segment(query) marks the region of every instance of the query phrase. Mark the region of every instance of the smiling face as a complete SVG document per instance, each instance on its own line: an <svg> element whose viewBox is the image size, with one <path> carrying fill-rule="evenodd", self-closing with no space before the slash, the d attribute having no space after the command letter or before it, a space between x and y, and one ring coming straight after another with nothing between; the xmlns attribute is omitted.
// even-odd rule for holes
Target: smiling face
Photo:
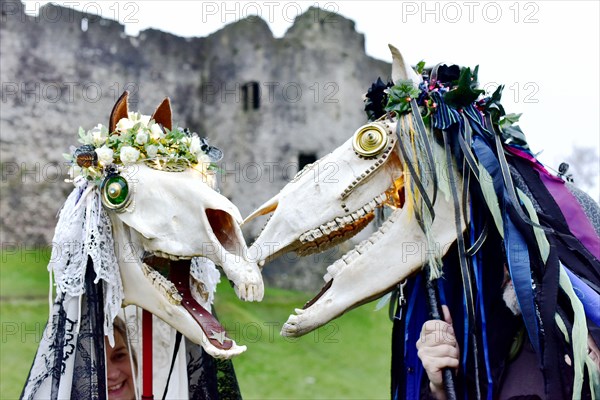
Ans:
<svg viewBox="0 0 600 400"><path fill-rule="evenodd" d="M108 400L133 400L135 396L133 382L133 371L129 352L123 334L119 329L115 329L115 346L112 348L105 337L107 382Z"/></svg>

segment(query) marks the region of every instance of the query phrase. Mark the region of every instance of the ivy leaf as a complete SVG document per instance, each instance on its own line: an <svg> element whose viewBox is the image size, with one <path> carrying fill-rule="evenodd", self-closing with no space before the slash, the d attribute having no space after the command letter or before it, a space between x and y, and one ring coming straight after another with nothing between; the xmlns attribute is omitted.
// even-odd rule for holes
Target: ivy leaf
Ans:
<svg viewBox="0 0 600 400"><path fill-rule="evenodd" d="M462 108L467 106L475 101L485 91L481 89L477 89L478 83L477 78L478 70L478 66L476 66L472 73L470 68L463 68L459 77L456 88L445 93L444 98L445 103L454 108Z"/></svg>
<svg viewBox="0 0 600 400"><path fill-rule="evenodd" d="M504 115L504 116L499 122L499 126L502 128L508 127L518 122L520 118L522 115L522 113L514 114L516 113L509 113L511 114Z"/></svg>
<svg viewBox="0 0 600 400"><path fill-rule="evenodd" d="M485 111L490 114L493 122L497 124L501 117L505 115L505 111L504 108L500 102L503 89L504 89L504 85L499 85L492 95L487 101L485 105Z"/></svg>
<svg viewBox="0 0 600 400"><path fill-rule="evenodd" d="M411 80L401 80L394 86L388 89L388 101L384 109L389 112L395 112L399 115L406 113L410 110L410 100L418 97L419 91L414 85Z"/></svg>
<svg viewBox="0 0 600 400"><path fill-rule="evenodd" d="M508 144L516 144L526 148L528 148L528 146L525 135L521 129L518 125L512 125L505 127L501 128L501 132L503 141Z"/></svg>
<svg viewBox="0 0 600 400"><path fill-rule="evenodd" d="M500 130L503 141L508 144L516 144L528 148L526 138L520 127L516 124L520 118L522 114L520 113L518 114L512 113L506 115L498 122L498 126Z"/></svg>

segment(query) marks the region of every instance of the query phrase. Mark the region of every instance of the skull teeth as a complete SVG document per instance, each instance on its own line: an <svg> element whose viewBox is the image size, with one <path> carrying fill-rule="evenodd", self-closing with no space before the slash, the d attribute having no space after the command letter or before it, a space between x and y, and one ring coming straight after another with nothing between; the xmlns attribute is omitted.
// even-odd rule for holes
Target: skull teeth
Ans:
<svg viewBox="0 0 600 400"><path fill-rule="evenodd" d="M152 251L152 254L157 257L176 261L179 260L188 260L192 258L193 257L185 256L179 256L170 254L160 251Z"/></svg>
<svg viewBox="0 0 600 400"><path fill-rule="evenodd" d="M340 259L335 262L327 268L327 273L324 275L323 279L327 282L336 277L347 265L344 261Z"/></svg>
<svg viewBox="0 0 600 400"><path fill-rule="evenodd" d="M365 205L352 213L341 217L336 217L335 220L331 221L316 228L301 234L299 238L300 242L304 244L316 241L321 238L326 237L337 232L343 234L345 229L350 225L363 220L368 215L372 213L378 207L382 205L387 198L386 194L382 193ZM316 247L322 247L319 243Z"/></svg>
<svg viewBox="0 0 600 400"><path fill-rule="evenodd" d="M182 300L182 296L176 288L174 284L158 272L146 264L142 262L142 270L145 276L152 282L153 286L161 292L167 299L170 303L176 305L180 305Z"/></svg>

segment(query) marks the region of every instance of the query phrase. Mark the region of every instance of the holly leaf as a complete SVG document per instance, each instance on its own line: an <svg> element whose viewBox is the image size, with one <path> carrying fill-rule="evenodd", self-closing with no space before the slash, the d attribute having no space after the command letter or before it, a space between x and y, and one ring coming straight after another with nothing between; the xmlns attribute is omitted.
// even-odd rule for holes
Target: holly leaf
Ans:
<svg viewBox="0 0 600 400"><path fill-rule="evenodd" d="M455 88L445 93L444 98L445 103L454 108L463 108L474 102L485 91L481 89L477 89L478 85L477 77L478 71L478 66L476 66L472 73L470 68L463 68Z"/></svg>

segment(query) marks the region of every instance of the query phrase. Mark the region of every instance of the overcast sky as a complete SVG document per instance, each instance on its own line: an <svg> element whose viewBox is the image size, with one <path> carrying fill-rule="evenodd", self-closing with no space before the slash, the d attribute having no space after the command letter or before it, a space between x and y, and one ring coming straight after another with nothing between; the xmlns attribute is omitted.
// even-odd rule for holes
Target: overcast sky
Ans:
<svg viewBox="0 0 600 400"><path fill-rule="evenodd" d="M493 88L495 83L505 84L503 103L507 112L522 112L521 125L534 152L543 151L539 159L554 167L569 154L574 145L592 148L600 152L599 96L600 1L441 1L296 1L292 2L270 1L225 2L221 1L108 1L81 1L59 2L75 8L121 21L131 36L151 27L188 37L209 35L227 24L252 15L259 15L268 22L275 36L281 38L299 13L314 5L354 20L358 31L365 34L367 54L390 62L387 43L394 43L411 63L424 59L430 65L442 61L468 66L480 65L480 82ZM46 2L26 1L28 11L33 12Z"/></svg>

